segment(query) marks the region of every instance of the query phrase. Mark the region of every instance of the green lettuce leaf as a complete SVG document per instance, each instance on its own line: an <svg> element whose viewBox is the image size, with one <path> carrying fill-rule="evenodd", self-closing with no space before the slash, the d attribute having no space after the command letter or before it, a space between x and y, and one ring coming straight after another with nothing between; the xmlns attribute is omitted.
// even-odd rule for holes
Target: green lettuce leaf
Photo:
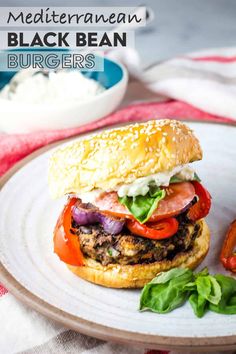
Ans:
<svg viewBox="0 0 236 354"><path fill-rule="evenodd" d="M196 281L197 291L199 295L200 295L211 303L217 305L219 302L221 298L221 288L218 282L214 277L210 275L205 275L207 276L201 276L197 277Z"/></svg>
<svg viewBox="0 0 236 354"><path fill-rule="evenodd" d="M193 280L193 273L190 269L175 268L167 272L163 272L155 278L143 288L141 295L139 308L141 311L148 310L159 313L163 314L169 312L178 307L182 305L186 300L188 295L188 291L184 289L186 284Z"/></svg>
<svg viewBox="0 0 236 354"><path fill-rule="evenodd" d="M196 316L200 318L204 316L204 315L208 309L208 301L196 291L197 292L193 292L189 297L189 302Z"/></svg>
<svg viewBox="0 0 236 354"><path fill-rule="evenodd" d="M158 187L150 186L150 189L148 193L144 196L140 195L141 196L131 197L126 196L124 197L119 197L119 202L124 205L126 206L126 207L137 220L141 223L145 223L151 216L157 207L160 200L162 200L165 196L165 190L161 189Z"/></svg>
<svg viewBox="0 0 236 354"><path fill-rule="evenodd" d="M197 317L203 317L208 310L223 314L236 314L236 279L219 274L215 275L210 275L207 268L204 268L200 273L193 273L190 269L174 268L166 272L162 272L143 288L141 295L139 308L141 311L148 310L163 314L169 312L182 305L188 300L194 312Z"/></svg>
<svg viewBox="0 0 236 354"><path fill-rule="evenodd" d="M219 274L218 274L214 276L221 288L222 295L220 300L218 304L215 304L211 303L208 308L212 311L223 314L236 314L236 279L226 276Z"/></svg>
<svg viewBox="0 0 236 354"><path fill-rule="evenodd" d="M210 304L214 304L217 305L220 301L222 293L221 294L221 289L220 285L214 276L209 275L207 269L204 269L202 272L195 274L195 281L191 289L190 283L185 287L192 291L189 297L189 301L192 307L194 312L197 317L202 318L208 309Z"/></svg>
<svg viewBox="0 0 236 354"><path fill-rule="evenodd" d="M175 267L177 268L173 268L168 271L164 271L160 273L154 278L151 281L152 284L162 284L166 283L174 278L179 277L187 272L185 268L179 268Z"/></svg>
<svg viewBox="0 0 236 354"><path fill-rule="evenodd" d="M209 272L207 267L205 267L199 272L194 274L194 278L197 279L197 277L202 276L210 275L209 274Z"/></svg>

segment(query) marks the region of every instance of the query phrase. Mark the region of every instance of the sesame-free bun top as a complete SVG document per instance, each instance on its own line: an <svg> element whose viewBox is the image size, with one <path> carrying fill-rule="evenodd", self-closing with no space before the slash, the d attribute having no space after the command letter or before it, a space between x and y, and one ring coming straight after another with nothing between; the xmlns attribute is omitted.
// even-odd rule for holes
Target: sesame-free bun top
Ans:
<svg viewBox="0 0 236 354"><path fill-rule="evenodd" d="M105 131L79 139L56 150L51 156L49 166L49 185L52 196L56 198L68 193L81 193L90 191L94 189L111 190L120 184L126 184L131 183L138 178L161 172L166 172L171 170L177 166L186 164L202 158L202 151L198 140L190 129L183 123L178 121L165 119L149 121L144 123L128 125L123 127Z"/></svg>

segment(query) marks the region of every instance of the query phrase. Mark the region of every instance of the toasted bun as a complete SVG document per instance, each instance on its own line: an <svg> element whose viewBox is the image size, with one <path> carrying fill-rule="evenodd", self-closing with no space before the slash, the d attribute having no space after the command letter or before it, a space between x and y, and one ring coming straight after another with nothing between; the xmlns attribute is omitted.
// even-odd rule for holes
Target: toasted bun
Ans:
<svg viewBox="0 0 236 354"><path fill-rule="evenodd" d="M131 183L138 178L148 176L148 175L171 170L177 166L189 163L202 158L202 153L199 142L190 129L184 124L180 122L166 119L131 125L107 131L81 139L60 148L53 153L50 160L49 173L49 186L53 197L56 198L68 193L81 193L90 191L94 189L111 190L119 184L127 183Z"/></svg>
<svg viewBox="0 0 236 354"><path fill-rule="evenodd" d="M199 231L198 236L195 240L193 248L188 252L181 253L177 254L173 260L165 260L148 264L125 265L111 264L107 266L103 266L90 258L85 258L85 266L77 267L68 265L68 268L74 273L85 280L108 287L117 288L140 288L150 281L159 273L175 267L187 267L193 269L197 267L202 261L208 252L210 241L210 234L209 229L203 218L199 223L201 227Z"/></svg>

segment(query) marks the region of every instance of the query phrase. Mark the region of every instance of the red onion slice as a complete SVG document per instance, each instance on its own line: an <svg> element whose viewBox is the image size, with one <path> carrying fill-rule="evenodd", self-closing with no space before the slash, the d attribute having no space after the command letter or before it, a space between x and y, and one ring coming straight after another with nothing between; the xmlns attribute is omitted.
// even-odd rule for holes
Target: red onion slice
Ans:
<svg viewBox="0 0 236 354"><path fill-rule="evenodd" d="M100 212L98 208L94 207L92 204L88 203L81 203L81 201L77 202L72 209L72 216L75 221L78 225L86 225L90 224L99 223L103 226L105 232L115 235L119 233L120 233L123 228L125 221L124 219L120 219L110 216L108 216Z"/></svg>

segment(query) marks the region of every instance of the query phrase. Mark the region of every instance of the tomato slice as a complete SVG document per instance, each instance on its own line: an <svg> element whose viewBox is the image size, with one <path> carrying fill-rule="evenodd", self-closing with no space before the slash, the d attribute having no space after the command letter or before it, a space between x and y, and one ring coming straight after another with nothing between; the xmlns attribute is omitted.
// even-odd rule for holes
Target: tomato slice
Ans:
<svg viewBox="0 0 236 354"><path fill-rule="evenodd" d="M203 218L208 215L211 205L211 196L209 192L202 186L202 184L197 181L193 181L192 183L195 189L195 193L198 197L199 198L197 202L190 209L188 213L188 217L193 221L199 220L199 219Z"/></svg>
<svg viewBox="0 0 236 354"><path fill-rule="evenodd" d="M195 191L193 186L191 182L183 182L181 183L170 184L166 189L166 195L164 199L160 201L156 210L148 221L154 221L174 216L180 214L192 201L195 195Z"/></svg>
<svg viewBox="0 0 236 354"><path fill-rule="evenodd" d="M65 206L59 217L56 225L54 231L54 240L53 238L54 246L54 251L62 261L70 265L79 266L83 265L83 256L80 247L78 236L74 235L71 231L71 209L73 205L77 202L77 198L71 198Z"/></svg>
<svg viewBox="0 0 236 354"><path fill-rule="evenodd" d="M177 215L184 210L193 199L195 195L195 191L194 187L191 182L174 183L165 188L166 192L166 195L164 199L160 201L156 210L148 221L157 221L162 219L171 217ZM130 219L134 219L133 215L127 210L125 206L119 203L118 196L116 192L106 192L95 198L97 199L93 202L100 210L104 210L107 214L111 214L115 216L121 217L125 217Z"/></svg>
<svg viewBox="0 0 236 354"><path fill-rule="evenodd" d="M135 220L127 220L126 225L129 230L134 234L140 236L151 239L159 240L168 238L172 236L177 232L178 228L178 221L174 218L168 218L157 222L151 223L142 224Z"/></svg>

